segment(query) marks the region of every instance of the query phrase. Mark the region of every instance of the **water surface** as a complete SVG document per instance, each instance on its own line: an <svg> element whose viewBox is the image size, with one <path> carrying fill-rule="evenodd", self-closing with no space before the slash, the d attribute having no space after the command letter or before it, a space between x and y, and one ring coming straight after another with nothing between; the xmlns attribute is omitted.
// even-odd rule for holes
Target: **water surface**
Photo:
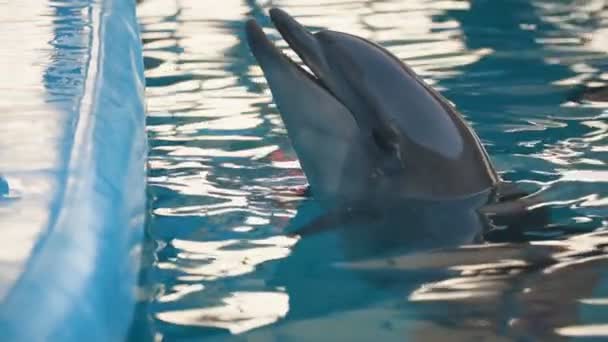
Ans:
<svg viewBox="0 0 608 342"><path fill-rule="evenodd" d="M150 216L147 265L142 280L145 295L134 336L166 341L201 340L323 341L416 340L553 340L608 335L608 326L605 217L608 213L608 171L606 167L608 148L607 102L583 100L586 88L608 85L608 9L605 1L480 1L250 1L224 0L211 5L195 0L147 0L139 6L147 69L148 127L151 145L149 178ZM255 17L284 48L265 13L272 6L282 7L311 29L329 28L355 34L382 44L457 105L479 135L503 178L543 197L537 208L549 208L551 223L532 227L517 238L525 244L509 242L403 256L356 265L375 272L370 278L353 269L328 262L341 252L333 239L301 240L284 235L298 209L315 204L302 193L306 183L262 74L246 44L242 25L247 18Z"/></svg>

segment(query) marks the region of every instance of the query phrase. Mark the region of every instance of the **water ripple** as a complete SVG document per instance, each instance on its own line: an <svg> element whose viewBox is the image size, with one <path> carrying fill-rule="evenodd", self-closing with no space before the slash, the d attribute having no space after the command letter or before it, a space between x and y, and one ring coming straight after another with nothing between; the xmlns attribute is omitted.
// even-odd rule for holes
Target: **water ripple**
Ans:
<svg viewBox="0 0 608 342"><path fill-rule="evenodd" d="M295 340L439 340L559 340L567 337L608 336L604 283L605 253L608 209L608 176L606 165L608 146L607 103L601 101L602 87L608 86L608 11L604 0L435 1L299 0L256 1L224 0L213 5L194 0L146 0L138 6L145 51L147 85L151 213L149 231L153 257L147 266L149 296L145 311L152 318L148 328L156 340L226 339ZM455 103L478 133L503 177L544 198L535 208L549 208L552 224L525 232L524 242L464 247L355 264L341 263L321 266L319 260L332 259L341 247L334 241L316 241L308 252L293 252L302 243L284 234L299 207L315 205L302 194L306 183L259 67L249 53L243 34L242 22L253 15L288 56L297 58L278 37L264 13L272 6L283 7L309 28L342 30L376 41L410 64L421 76ZM354 276L353 269L380 272L379 278ZM396 276L398 287L386 285Z"/></svg>

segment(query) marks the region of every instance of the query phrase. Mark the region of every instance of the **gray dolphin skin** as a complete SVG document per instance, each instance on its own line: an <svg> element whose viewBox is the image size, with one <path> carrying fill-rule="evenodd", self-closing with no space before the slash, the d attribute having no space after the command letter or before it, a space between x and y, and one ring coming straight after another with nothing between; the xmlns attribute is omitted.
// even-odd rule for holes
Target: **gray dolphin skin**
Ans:
<svg viewBox="0 0 608 342"><path fill-rule="evenodd" d="M477 209L490 202L502 183L477 135L451 104L422 80L407 66L385 49L365 39L344 33L326 30L312 34L281 9L270 9L271 20L287 43L299 56L311 72L307 71L278 50L255 21L249 20L245 25L249 46L262 69L311 189L314 198L330 213L316 222L316 227L337 225L365 219L378 225L393 226L399 221L418 222L433 232L453 222L452 218L468 226L466 238L452 240L450 244L472 242L483 224L477 216ZM428 201L437 202L444 214L434 215L427 205ZM415 212L404 210L405 206L423 208ZM474 209L463 211L462 202ZM459 210L444 210L448 207Z"/></svg>
<svg viewBox="0 0 608 342"><path fill-rule="evenodd" d="M287 58L268 40L259 26L253 21L247 22L247 33L250 47L263 70L292 142L311 185L313 193L321 199L351 200L361 196L395 193L412 198L445 198L460 197L484 191L496 185L498 178L481 143L473 131L449 102L423 82L414 72L386 50L364 39L340 32L326 31L311 34L284 11L272 8L270 16L277 28L289 45L312 71L312 75Z"/></svg>

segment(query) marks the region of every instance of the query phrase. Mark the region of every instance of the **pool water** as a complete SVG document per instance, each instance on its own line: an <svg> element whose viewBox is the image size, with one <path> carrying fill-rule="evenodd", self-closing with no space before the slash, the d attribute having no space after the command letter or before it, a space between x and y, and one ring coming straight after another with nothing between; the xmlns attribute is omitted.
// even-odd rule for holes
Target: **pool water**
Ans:
<svg viewBox="0 0 608 342"><path fill-rule="evenodd" d="M422 340L554 340L608 336L608 258L605 254L608 207L608 104L598 96L587 96L586 88L608 86L608 3L601 0L428 1L259 1L225 0L212 4L194 0L144 0L138 9L144 43L148 106L150 210L139 314L132 331L133 340L187 341L192 340L319 341ZM306 182L260 69L248 49L243 28L245 19L255 17L284 48L265 13L272 6L281 7L311 29L329 28L355 34L381 44L415 69L430 84L455 103L480 136L501 176L543 199L536 207L550 211L550 223L530 228L516 242L428 252L353 265L334 264L341 247L332 237L300 239L285 234L294 224L291 220L299 209L314 212L315 202L304 193ZM401 229L414 229L407 221ZM359 267L374 273L362 275Z"/></svg>

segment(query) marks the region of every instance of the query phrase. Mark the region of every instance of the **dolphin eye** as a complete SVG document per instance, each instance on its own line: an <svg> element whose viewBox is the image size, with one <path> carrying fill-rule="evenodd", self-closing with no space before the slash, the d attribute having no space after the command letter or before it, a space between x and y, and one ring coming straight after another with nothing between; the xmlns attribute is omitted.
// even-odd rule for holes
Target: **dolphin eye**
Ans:
<svg viewBox="0 0 608 342"><path fill-rule="evenodd" d="M372 130L371 136L377 148L379 148L383 153L381 158L383 166L381 167L387 170L391 170L390 173L399 174L405 166L405 160L403 157L403 152L400 147L399 143L395 140L390 140L391 137L384 134L377 130Z"/></svg>
<svg viewBox="0 0 608 342"><path fill-rule="evenodd" d="M377 130L373 130L372 133L372 138L375 144L382 150L386 152L390 152L394 150L394 146L379 132Z"/></svg>

